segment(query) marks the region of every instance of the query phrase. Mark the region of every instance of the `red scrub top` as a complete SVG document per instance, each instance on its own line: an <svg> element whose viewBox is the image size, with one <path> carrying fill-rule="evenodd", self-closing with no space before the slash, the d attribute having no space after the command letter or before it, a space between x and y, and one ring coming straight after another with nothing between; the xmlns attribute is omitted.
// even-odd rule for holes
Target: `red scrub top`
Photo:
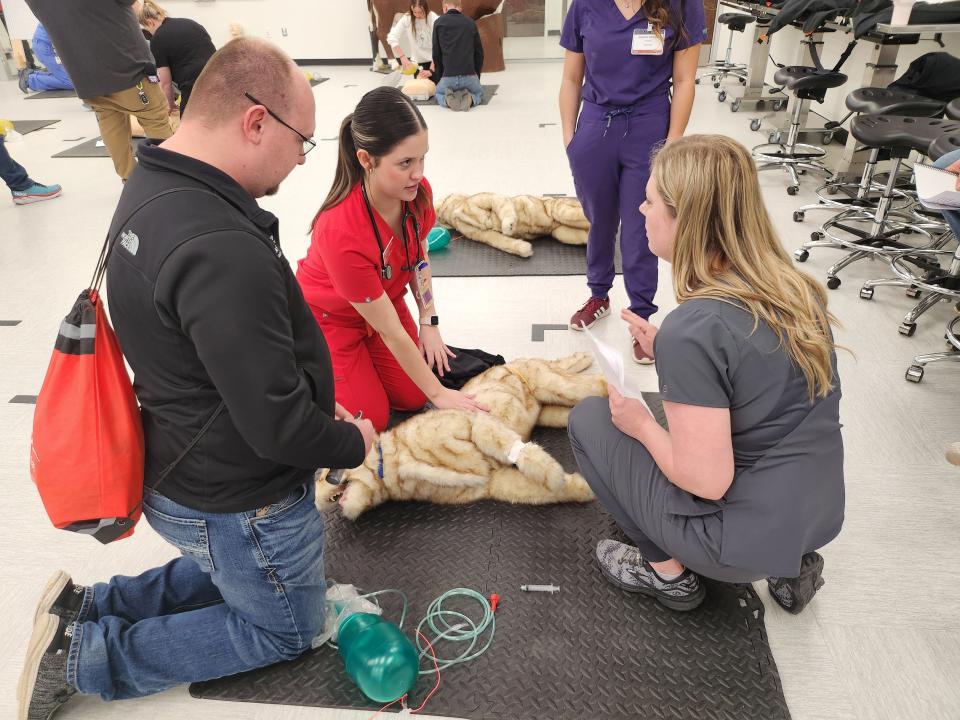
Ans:
<svg viewBox="0 0 960 720"><path fill-rule="evenodd" d="M314 225L311 243L305 258L299 261L297 277L305 297L318 321L325 320L341 324L361 326L366 323L350 303L373 302L385 292L394 304L403 298L412 277L412 271L401 271L409 256L410 264L415 264L418 242L423 246L436 220L431 185L424 178L422 182L428 201L426 208L419 213L412 202L409 207L419 223L420 237L415 238L413 219L407 218L408 255L404 253L402 237L395 237L392 229L374 208L373 213L384 246L386 263L392 266L392 276L389 280L382 278L380 253L363 198L359 182L342 202L322 213Z"/></svg>

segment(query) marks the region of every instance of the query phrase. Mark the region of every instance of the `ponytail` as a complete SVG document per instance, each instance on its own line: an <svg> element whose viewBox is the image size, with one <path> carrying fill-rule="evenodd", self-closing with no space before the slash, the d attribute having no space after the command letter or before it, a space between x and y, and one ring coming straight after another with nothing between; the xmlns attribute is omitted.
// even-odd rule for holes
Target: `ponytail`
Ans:
<svg viewBox="0 0 960 720"><path fill-rule="evenodd" d="M312 222L311 232L321 214L345 200L356 185L363 180L365 172L357 156L357 150L362 149L369 153L375 163L406 138L416 134L427 127L419 110L410 99L397 89L390 87L379 87L365 94L358 104L354 112L345 118L340 129L337 167L332 187ZM424 212L430 201L421 185L414 205L418 212Z"/></svg>
<svg viewBox="0 0 960 720"><path fill-rule="evenodd" d="M349 194L355 185L363 179L364 170L357 156L357 150L352 131L353 112L342 121L339 137L338 161L333 184L326 198L311 223L311 231L322 213L343 201Z"/></svg>

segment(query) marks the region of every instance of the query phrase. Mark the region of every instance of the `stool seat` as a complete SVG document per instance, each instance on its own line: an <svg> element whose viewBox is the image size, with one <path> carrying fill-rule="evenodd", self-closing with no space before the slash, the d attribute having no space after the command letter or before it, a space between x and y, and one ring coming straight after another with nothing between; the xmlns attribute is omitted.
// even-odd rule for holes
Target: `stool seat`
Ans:
<svg viewBox="0 0 960 720"><path fill-rule="evenodd" d="M960 98L956 98L946 105L946 114L948 118L955 120L960 120Z"/></svg>
<svg viewBox="0 0 960 720"><path fill-rule="evenodd" d="M822 97L826 90L844 85L847 81L847 76L842 73L826 70L821 71L814 67L804 66L788 66L777 70L774 77L775 83L793 91L798 97L809 98L816 96L822 101Z"/></svg>
<svg viewBox="0 0 960 720"><path fill-rule="evenodd" d="M960 132L947 133L942 134L931 143L926 153L932 160L937 160L948 153L953 151L960 150Z"/></svg>
<svg viewBox="0 0 960 720"><path fill-rule="evenodd" d="M744 31L746 25L756 22L754 16L741 13L723 13L716 20L721 24L727 25L732 31Z"/></svg>
<svg viewBox="0 0 960 720"><path fill-rule="evenodd" d="M937 117L943 114L944 106L942 102L912 93L899 90L874 87L858 88L848 94L846 100L846 108L852 112L873 115L896 115L922 117Z"/></svg>
<svg viewBox="0 0 960 720"><path fill-rule="evenodd" d="M904 151L897 155L904 158L911 151L917 151L926 155L932 142L944 134L960 134L960 122L956 121L928 118L879 115L881 116L861 115L852 120L851 131L855 139L866 146L888 148L894 151Z"/></svg>

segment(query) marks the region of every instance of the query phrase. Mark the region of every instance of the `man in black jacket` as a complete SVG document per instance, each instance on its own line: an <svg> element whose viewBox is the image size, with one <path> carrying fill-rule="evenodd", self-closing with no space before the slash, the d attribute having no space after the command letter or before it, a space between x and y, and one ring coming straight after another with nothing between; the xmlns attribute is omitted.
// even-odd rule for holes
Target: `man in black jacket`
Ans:
<svg viewBox="0 0 960 720"><path fill-rule="evenodd" d="M437 102L442 107L449 107L454 110L468 110L471 106L480 104L482 97L480 78L484 57L480 36L475 21L461 13L462 0L444 0L442 7L444 14L435 21L433 33L433 75L438 79L436 91Z"/></svg>
<svg viewBox="0 0 960 720"><path fill-rule="evenodd" d="M375 438L371 422L352 418L335 401L329 351L279 245L277 218L259 207L254 198L272 194L313 146L315 100L299 69L280 50L261 40L239 39L215 54L198 80L181 128L170 141L145 146L122 196L109 232L118 239L108 266L109 305L121 346L135 376L134 386L142 408L146 452L144 513L151 526L183 555L137 577L117 577L90 587L78 586L63 571L51 578L39 606L19 691L20 719L45 719L78 690L110 700L148 695L181 683L225 676L298 656L322 628L325 604L323 521L314 504L314 470L319 467L344 468L360 465ZM157 476L180 459L161 485Z"/></svg>

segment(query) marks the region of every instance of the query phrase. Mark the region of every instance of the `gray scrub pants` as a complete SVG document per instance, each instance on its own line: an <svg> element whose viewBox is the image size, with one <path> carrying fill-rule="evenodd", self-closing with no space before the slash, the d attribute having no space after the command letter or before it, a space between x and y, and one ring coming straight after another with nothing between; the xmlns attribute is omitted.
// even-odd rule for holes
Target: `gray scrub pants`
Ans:
<svg viewBox="0 0 960 720"><path fill-rule="evenodd" d="M673 514L667 508L671 484L643 445L613 426L607 398L591 397L580 403L571 413L569 420L569 437L581 472L600 502L634 543L648 562L658 562L673 558L700 575L724 582L751 582L764 578L764 573L721 564L720 556L723 525L722 512L694 517Z"/></svg>

